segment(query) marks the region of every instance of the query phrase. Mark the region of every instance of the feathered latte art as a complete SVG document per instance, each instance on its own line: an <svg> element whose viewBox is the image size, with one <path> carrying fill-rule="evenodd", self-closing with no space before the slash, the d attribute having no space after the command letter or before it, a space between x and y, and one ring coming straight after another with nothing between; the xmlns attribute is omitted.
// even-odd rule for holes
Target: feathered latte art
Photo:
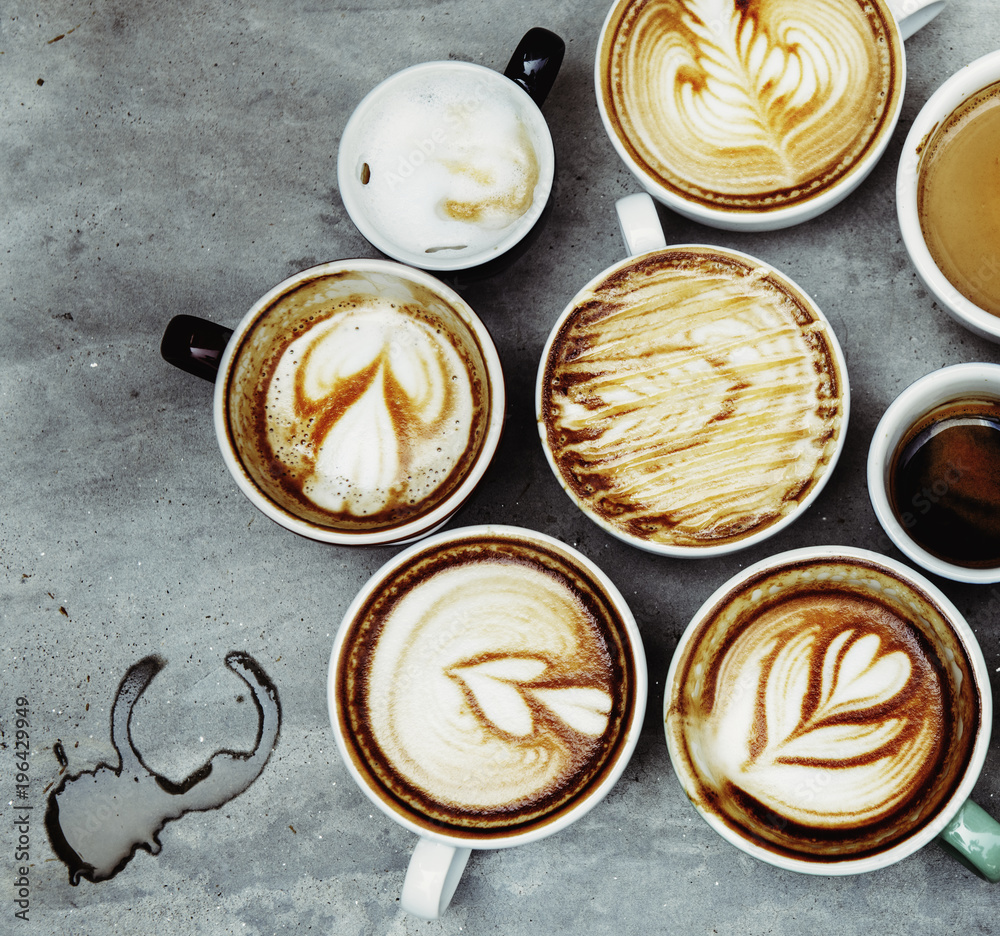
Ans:
<svg viewBox="0 0 1000 936"><path fill-rule="evenodd" d="M669 688L666 730L672 760L687 794L709 820L727 826L754 847L817 863L848 861L884 852L912 837L931 822L964 777L979 718L979 700L965 651L932 600L871 564L819 559L762 571L730 591L686 634Z"/></svg>
<svg viewBox="0 0 1000 936"><path fill-rule="evenodd" d="M606 42L602 94L606 110L626 150L654 178L688 198L732 209L764 210L800 201L824 189L852 170L874 145L897 102L900 58L896 33L878 3L859 0L651 0L627 4Z"/></svg>

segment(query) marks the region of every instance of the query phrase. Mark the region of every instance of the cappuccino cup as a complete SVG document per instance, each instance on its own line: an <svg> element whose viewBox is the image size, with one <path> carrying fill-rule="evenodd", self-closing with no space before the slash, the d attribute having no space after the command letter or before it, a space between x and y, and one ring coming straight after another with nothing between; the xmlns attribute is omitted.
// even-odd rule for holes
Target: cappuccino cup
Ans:
<svg viewBox="0 0 1000 936"><path fill-rule="evenodd" d="M987 668L974 634L955 606L922 575L895 561L866 550L821 545L779 554L743 570L718 589L697 612L678 643L667 677L664 713L669 756L679 781L699 813L726 840L752 856L788 870L821 875L845 875L876 870L902 859L939 837L990 881L1000 881L1000 824L969 799L987 754L992 722L992 698Z"/></svg>
<svg viewBox="0 0 1000 936"><path fill-rule="evenodd" d="M392 820L419 836L402 888L401 906L414 915L434 919L447 908L472 850L526 845L558 832L594 808L621 775L638 741L645 709L648 682L641 637L625 600L604 573L585 556L554 538L522 528L489 525L443 532L408 548L378 570L349 606L334 642L328 677L328 702L335 740L346 768L367 798Z"/></svg>
<svg viewBox="0 0 1000 936"><path fill-rule="evenodd" d="M428 271L490 271L510 250L523 248L546 208L554 181L555 157L549 129L540 108L555 79L565 48L560 37L537 27L523 36L504 73L465 61L428 62L407 68L384 80L361 101L344 127L338 154L338 185L347 212L363 236L384 255Z"/></svg>
<svg viewBox="0 0 1000 936"><path fill-rule="evenodd" d="M904 40L940 11L944 0L842 0L766 3L761 0L617 0L609 11L599 38L595 69L597 99L603 124L616 151L644 188L665 205L685 217L722 229L752 231L784 228L814 218L842 200L864 180L884 152L898 120L905 87Z"/></svg>
<svg viewBox="0 0 1000 936"><path fill-rule="evenodd" d="M943 310L971 331L992 341L1000 341L1000 171L995 158L1000 145L1000 50L979 58L952 76L929 98L912 125L903 147L897 175L897 212L903 240L917 274Z"/></svg>
<svg viewBox="0 0 1000 936"><path fill-rule="evenodd" d="M826 484L844 446L850 398L846 364L831 326L809 296L784 274L748 254L709 245L665 245L653 199L642 193L620 200L616 207L627 247L634 255L597 275L571 300L556 322L543 351L536 384L536 416L544 453L559 483L577 506L606 532L640 549L677 558L704 558L744 549L782 530L811 505Z"/></svg>
<svg viewBox="0 0 1000 936"><path fill-rule="evenodd" d="M908 558L926 570L952 580L980 584L1000 582L1000 365L976 362L945 367L921 377L902 392L884 412L870 444L867 467L867 482L870 499L878 520L889 538Z"/></svg>
<svg viewBox="0 0 1000 936"><path fill-rule="evenodd" d="M234 330L189 316L178 316L167 326L161 346L162 357L183 369L214 381L214 427L223 458L240 490L264 514L293 532L320 541L344 545L399 544L428 534L446 522L466 500L486 470L500 441L506 394L500 360L486 328L460 295L427 273L384 260L345 260L322 264L293 275L259 298Z"/></svg>

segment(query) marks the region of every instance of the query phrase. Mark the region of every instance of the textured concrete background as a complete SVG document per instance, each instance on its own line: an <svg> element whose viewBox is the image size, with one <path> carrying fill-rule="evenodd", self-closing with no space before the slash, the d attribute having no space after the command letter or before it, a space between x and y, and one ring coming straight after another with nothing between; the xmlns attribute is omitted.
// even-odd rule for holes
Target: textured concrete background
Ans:
<svg viewBox="0 0 1000 936"><path fill-rule="evenodd" d="M532 393L539 353L552 322L578 287L622 255L613 200L637 189L603 134L594 97L591 69L606 2L262 0L245 4L220 0L5 0L0 7L0 430L1 684L0 931L44 934L334 933L745 934L994 932L1000 891L967 872L936 844L884 871L847 879L801 876L758 863L724 842L694 813L672 774L660 725L663 680L677 636L702 600L737 569L776 551L816 543L850 544L898 555L878 527L865 492L864 461L875 423L894 396L914 379L945 364L1000 358L1000 349L953 324L921 289L901 243L895 219L894 180L900 146L913 117L935 87L959 67L1000 45L995 0L957 0L907 44L909 82L902 120L879 167L850 199L815 222L774 234L732 235L661 214L670 241L717 243L746 250L778 266L810 292L831 319L848 357L853 400L846 450L829 485L805 517L766 544L724 560L684 562L653 558L612 540L575 510L550 474L534 432ZM554 211L534 250L500 279L462 290L495 335L511 390L506 434L494 466L452 526L488 521L525 525L561 537L599 562L629 598L648 649L651 693L644 737L626 774L606 801L569 830L529 847L474 854L447 917L431 924L405 917L396 903L413 838L370 808L337 759L325 706L326 666L335 629L354 592L395 550L337 548L301 539L261 517L237 491L219 456L211 423L211 387L161 362L158 339L169 317L183 311L234 325L258 295L292 272L322 260L375 254L351 226L334 179L338 138L350 110L373 85L401 67L431 59L466 58L501 70L525 28L551 27L568 41L564 66L546 105L560 168ZM159 856L140 851L114 879L72 887L43 830L46 790L59 781L58 741L66 752L65 776L114 760L108 717L118 683L132 663L154 652L168 662L134 710L133 737L149 768L178 782L222 747L250 748L254 713L236 700L247 689L221 662L230 649L251 653L279 688L283 714L280 738L265 771L247 791L218 810L188 815L164 828ZM978 633L991 673L1000 670L999 589L940 583ZM30 923L16 920L15 806L30 805ZM15 800L16 699L30 708L30 799ZM1000 817L1000 743L993 742L975 799Z"/></svg>

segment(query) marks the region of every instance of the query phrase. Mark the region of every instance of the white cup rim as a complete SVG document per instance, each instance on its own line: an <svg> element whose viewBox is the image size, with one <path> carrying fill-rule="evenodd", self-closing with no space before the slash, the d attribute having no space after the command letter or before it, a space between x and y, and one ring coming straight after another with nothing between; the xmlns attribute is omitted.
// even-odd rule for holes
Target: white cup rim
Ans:
<svg viewBox="0 0 1000 936"><path fill-rule="evenodd" d="M626 257L597 274L572 297L552 326L541 354L535 385L535 405L536 423L546 459L560 486L586 517L615 538L647 552L671 558L698 559L727 555L750 547L779 533L801 516L819 497L833 473L845 444L850 415L850 388L846 359L831 323L809 294L790 277L770 264L742 251L707 244L687 243L670 245L641 254ZM685 250L706 251L731 257L769 271L789 285L809 306L818 319L825 323L831 351L836 361L840 380L842 403L841 428L834 451L825 470L813 487L794 509L773 523L739 540L703 546L691 546L654 542L626 533L592 511L565 483L549 446L543 408L545 370L555 341L563 326L573 313L580 298L619 270L658 254Z"/></svg>
<svg viewBox="0 0 1000 936"><path fill-rule="evenodd" d="M327 700L328 712L339 755L349 774L367 798L394 822L424 838L450 845L481 850L511 847L539 840L560 831L584 816L603 799L619 779L629 763L640 738L648 695L648 676L642 638L636 621L624 597L604 571L591 559L572 546L547 534L521 527L499 524L479 524L441 532L412 545L389 560L373 573L346 610L334 639L327 675ZM349 629L349 624L372 593L378 590L385 577L420 553L432 550L442 543L452 543L484 537L525 539L561 552L580 565L604 590L621 618L632 650L635 673L634 709L617 760L601 781L570 809L550 821L509 834L483 838L453 834L425 827L400 812L392 810L371 788L354 764L340 731L338 713L339 707L336 683L337 666Z"/></svg>
<svg viewBox="0 0 1000 936"><path fill-rule="evenodd" d="M984 765L990 744L993 713L989 672L977 639L966 619L950 599L921 573L892 558L862 548L828 545L819 545L789 550L764 559L738 572L713 592L695 613L682 634L671 660L665 683L663 715L668 752L674 772L682 788L686 790L679 757L666 724L678 668L699 624L723 598L760 573L807 560L826 559L852 559L878 566L925 595L936 605L958 637L970 661L979 691L980 709L979 731L961 781L934 818L907 838L886 850L866 857L829 861L812 861L779 854L756 844L741 836L727 824L692 801L696 810L720 836L741 850L765 862L784 869L813 875L832 876L852 875L877 870L901 860L926 845L941 833L970 796Z"/></svg>
<svg viewBox="0 0 1000 936"><path fill-rule="evenodd" d="M336 545L376 545L401 544L429 534L448 520L470 496L491 463L502 434L506 405L506 388L499 355L487 328L468 304L457 292L428 273L389 260L369 259L344 259L320 264L298 272L273 287L255 302L236 327L220 360L213 396L213 414L215 431L225 464L242 492L262 513L283 527L307 538ZM244 336L273 303L283 294L303 282L344 271L371 272L395 276L417 284L440 296L457 312L476 338L490 379L491 409L487 428L479 454L466 476L454 491L430 511L398 525L370 530L348 531L308 521L282 508L259 488L245 469L230 438L226 406L230 374L236 353Z"/></svg>
<svg viewBox="0 0 1000 936"><path fill-rule="evenodd" d="M976 59L946 79L923 105L906 136L898 166L896 184L897 216L904 244L921 280L948 314L975 333L990 340L1000 342L1000 317L981 308L958 291L938 268L924 240L918 213L918 188L921 157L932 135L948 116L966 100L990 85L1000 81L1000 48Z"/></svg>
<svg viewBox="0 0 1000 936"><path fill-rule="evenodd" d="M879 523L897 548L912 561L927 571L954 581L975 584L1000 583L1000 565L989 568L970 568L950 563L930 553L911 538L893 510L888 495L888 472L893 455L908 429L921 417L939 405L969 395L983 394L1000 399L1000 363L967 362L942 368L927 374L912 383L897 396L885 411L876 428L869 447L866 472L869 497Z"/></svg>
<svg viewBox="0 0 1000 936"><path fill-rule="evenodd" d="M633 158L615 130L605 105L602 54L608 30L619 9L636 0L614 0L599 33L594 70L595 91L601 120L607 135L620 158L646 191L663 204L685 217L719 229L735 231L767 231L783 229L808 221L824 213L849 196L868 176L882 157L892 137L901 113L905 93L907 74L905 45L898 21L888 0L882 0L890 26L895 30L900 51L899 70L899 90L892 113L888 115L880 139L852 169L821 193L804 201L767 211L739 211L709 206L686 198L652 178Z"/></svg>
<svg viewBox="0 0 1000 936"><path fill-rule="evenodd" d="M473 269L505 254L523 240L537 224L551 195L555 173L555 152L548 124L540 109L527 92L504 74L486 66L459 60L443 60L419 63L395 72L371 89L353 110L343 130L338 147L337 172L339 190L346 210L358 230L376 249L396 261L433 272L450 272ZM498 243L474 253L450 256L446 253L420 253L406 249L385 236L369 218L357 193L354 137L358 135L366 117L384 95L422 72L463 72L489 82L511 95L511 100L523 101L521 115L530 122L534 141L539 144L539 181L535 187L542 197L534 199L531 207Z"/></svg>

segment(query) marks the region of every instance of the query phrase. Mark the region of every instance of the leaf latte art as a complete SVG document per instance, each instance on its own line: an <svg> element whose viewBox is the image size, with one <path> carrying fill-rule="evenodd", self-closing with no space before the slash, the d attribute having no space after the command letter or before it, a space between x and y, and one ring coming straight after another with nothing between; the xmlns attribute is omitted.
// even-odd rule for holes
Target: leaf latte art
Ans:
<svg viewBox="0 0 1000 936"><path fill-rule="evenodd" d="M622 0L614 10L601 54L603 72L599 77L602 105L622 146L640 167L663 186L690 200L732 210L766 210L804 201L834 184L883 142L901 97L902 53L890 13L874 0Z"/></svg>
<svg viewBox="0 0 1000 936"><path fill-rule="evenodd" d="M502 545L462 547L403 571L381 587L355 625L352 654L341 667L342 703L359 759L399 808L421 814L422 823L496 834L559 814L599 780L619 745L631 679L623 645L596 593L582 592L548 556Z"/></svg>
<svg viewBox="0 0 1000 936"><path fill-rule="evenodd" d="M683 656L668 712L668 738L686 790L698 807L769 849L821 861L862 856L890 847L930 820L960 778L977 715L968 705L959 655L952 664L925 632L932 616L898 601L900 588L884 592L874 577L851 581L839 570L790 587L777 579L754 582L741 593L742 609L724 608L702 625Z"/></svg>

